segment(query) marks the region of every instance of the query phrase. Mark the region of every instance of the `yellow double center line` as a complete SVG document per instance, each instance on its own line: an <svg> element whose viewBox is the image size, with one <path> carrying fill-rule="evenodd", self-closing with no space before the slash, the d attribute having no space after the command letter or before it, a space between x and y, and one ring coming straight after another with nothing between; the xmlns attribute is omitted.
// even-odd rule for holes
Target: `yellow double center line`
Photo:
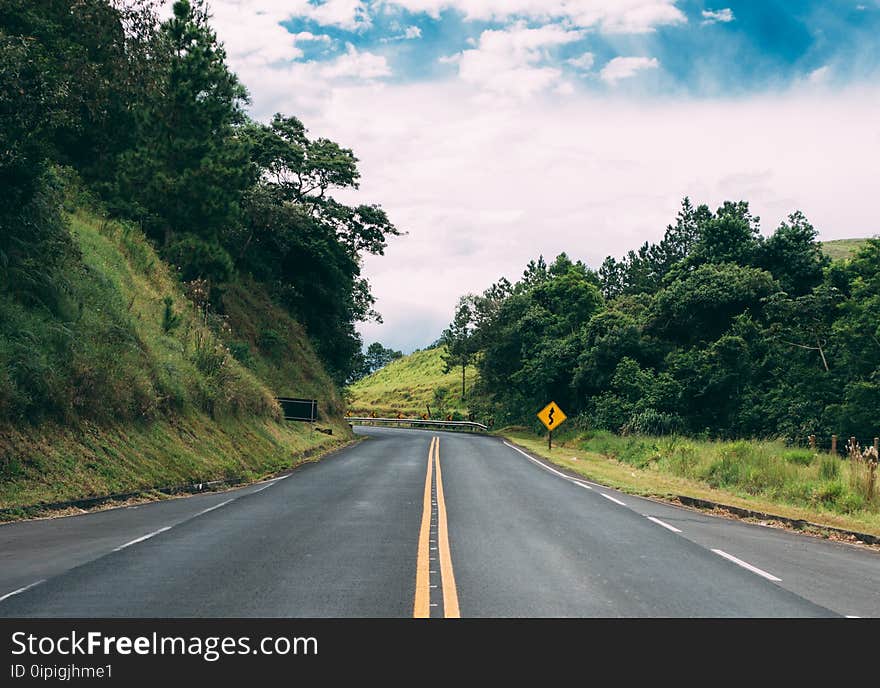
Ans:
<svg viewBox="0 0 880 688"><path fill-rule="evenodd" d="M413 617L418 618L430 618L430 577L432 561L430 544L431 526L434 520L432 506L432 492L436 481L436 490L437 510L436 517L438 554L442 586L444 617L449 618L460 618L460 613L448 535L446 508L443 489L439 449L439 437L434 436L429 449L424 494L424 501L418 548L415 595Z"/></svg>

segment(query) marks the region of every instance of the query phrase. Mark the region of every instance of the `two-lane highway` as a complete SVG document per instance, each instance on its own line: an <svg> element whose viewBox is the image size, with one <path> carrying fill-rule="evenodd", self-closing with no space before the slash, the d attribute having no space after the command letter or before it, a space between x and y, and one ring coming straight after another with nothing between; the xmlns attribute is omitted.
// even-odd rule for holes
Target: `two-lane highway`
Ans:
<svg viewBox="0 0 880 688"><path fill-rule="evenodd" d="M360 427L367 440L281 478L241 489L63 518L0 525L0 615L10 617L628 617L721 617L880 616L880 556L874 551L712 517L637 498L568 476L495 437Z"/></svg>

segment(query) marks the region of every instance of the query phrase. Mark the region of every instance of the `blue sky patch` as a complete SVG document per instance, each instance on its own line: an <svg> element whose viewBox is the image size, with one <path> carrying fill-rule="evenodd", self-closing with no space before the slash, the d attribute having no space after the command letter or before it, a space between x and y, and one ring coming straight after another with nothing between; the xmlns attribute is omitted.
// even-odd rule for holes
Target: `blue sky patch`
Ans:
<svg viewBox="0 0 880 688"><path fill-rule="evenodd" d="M322 23L311 17L295 16L283 24L290 33L309 32L330 40L297 42L305 61L325 61L345 53L348 45L386 58L392 75L388 79L399 82L441 79L457 72L456 62L445 59L479 47L483 31L506 31L517 25L534 30L551 24L582 35L568 42L535 46L539 56L531 55L528 64L560 70L571 83L580 88L603 90L624 86L643 92L697 96L738 95L789 85L812 78L827 77L839 86L876 76L880 57L880 6L876 0L822 2L815 0L704 3L687 0L674 5L686 18L686 22L658 23L648 32L608 31L601 24L581 26L566 17L516 16L471 19L459 10L446 8L435 18L424 12L412 12L394 4L366 3L358 25L342 26ZM616 57L642 57L657 60L657 68L644 69L614 81L602 78L602 68ZM594 55L592 69L584 69L569 62L587 53ZM325 4L312 0L313 7Z"/></svg>

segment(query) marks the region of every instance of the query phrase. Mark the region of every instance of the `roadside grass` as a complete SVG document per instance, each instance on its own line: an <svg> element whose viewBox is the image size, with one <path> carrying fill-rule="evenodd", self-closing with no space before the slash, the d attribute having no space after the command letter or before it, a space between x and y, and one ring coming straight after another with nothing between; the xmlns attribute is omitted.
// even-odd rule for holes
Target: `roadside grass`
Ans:
<svg viewBox="0 0 880 688"><path fill-rule="evenodd" d="M226 286L222 299L226 327L220 335L233 358L271 389L275 396L282 396L318 399L320 417L342 417L344 404L341 393L330 378L313 348L302 325L293 319L289 313L274 303L264 287L251 280L244 280Z"/></svg>
<svg viewBox="0 0 880 688"><path fill-rule="evenodd" d="M620 436L601 431L578 434L562 434L552 451L548 451L546 439L522 428L508 428L498 432L536 454L599 483L637 495L670 498L682 495L834 527L880 535L880 487L865 480L863 465L822 453L787 447L780 441L705 441L679 437Z"/></svg>
<svg viewBox="0 0 880 688"><path fill-rule="evenodd" d="M477 375L476 368L468 367L465 374L466 400L461 400L461 368L444 373L443 355L444 347L438 348L419 351L392 362L383 368L349 386L346 390L349 411L354 415L375 413L379 416L400 413L410 417L421 416L430 407L433 418L452 413L457 420L467 416L467 394L473 388Z"/></svg>
<svg viewBox="0 0 880 688"><path fill-rule="evenodd" d="M105 220L91 210L76 206L69 209L70 232L81 252L81 262L70 274L70 307L64 315L22 305L0 295L0 509L232 478L248 481L296 464L305 454L341 444L354 436L342 417L342 399L315 354L302 327L272 303L264 290L253 284L227 284L223 300L225 312L205 318L184 295L180 282L136 226ZM319 399L319 427L333 429L332 436L312 430L310 425L284 422L274 396L299 396Z"/></svg>
<svg viewBox="0 0 880 688"><path fill-rule="evenodd" d="M85 420L107 423L159 418L169 414L203 411L215 416L229 415L279 417L280 411L269 388L228 353L220 337L205 324L192 304L185 298L178 281L138 228L122 223L106 221L94 213L78 207L68 215L71 235L81 253L81 264L70 270L69 313L59 314L14 303L0 297L0 370L0 408L11 422L59 421L69 425Z"/></svg>
<svg viewBox="0 0 880 688"><path fill-rule="evenodd" d="M160 488L221 479L238 479L249 482L299 464L308 456L331 449L351 440L353 436L347 424L337 420L321 425L333 427L333 435L316 432L309 424L260 419L212 419L203 414L189 414L175 419L105 426L85 423L77 427L46 424L37 427L0 429L0 464L5 468L5 478L0 483L0 508L20 507Z"/></svg>

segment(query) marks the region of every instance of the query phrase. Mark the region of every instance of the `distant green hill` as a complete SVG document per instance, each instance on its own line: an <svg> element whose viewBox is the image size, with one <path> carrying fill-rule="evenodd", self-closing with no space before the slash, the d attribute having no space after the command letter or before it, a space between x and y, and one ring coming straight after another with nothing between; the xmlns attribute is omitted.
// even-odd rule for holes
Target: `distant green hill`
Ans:
<svg viewBox="0 0 880 688"><path fill-rule="evenodd" d="M464 416L467 412L467 403L461 400L461 369L445 373L442 357L445 348L440 347L414 353L392 362L380 370L350 386L347 390L350 412L354 415L374 413L378 416L395 415L400 412L406 416L417 416L428 412L429 406L433 417L452 413ZM476 370L470 366L466 371L466 391L470 392L476 379Z"/></svg>
<svg viewBox="0 0 880 688"><path fill-rule="evenodd" d="M858 239L844 239L821 242L823 251L833 260L840 260L848 258L867 240L863 238Z"/></svg>

